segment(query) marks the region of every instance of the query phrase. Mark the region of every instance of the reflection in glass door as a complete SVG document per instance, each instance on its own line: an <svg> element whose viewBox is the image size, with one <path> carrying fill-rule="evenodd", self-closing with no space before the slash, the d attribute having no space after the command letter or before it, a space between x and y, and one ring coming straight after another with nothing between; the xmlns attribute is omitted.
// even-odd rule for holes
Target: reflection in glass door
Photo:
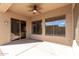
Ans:
<svg viewBox="0 0 79 59"><path fill-rule="evenodd" d="M15 40L24 39L26 38L26 21L22 21L17 19L11 18L11 40Z"/></svg>

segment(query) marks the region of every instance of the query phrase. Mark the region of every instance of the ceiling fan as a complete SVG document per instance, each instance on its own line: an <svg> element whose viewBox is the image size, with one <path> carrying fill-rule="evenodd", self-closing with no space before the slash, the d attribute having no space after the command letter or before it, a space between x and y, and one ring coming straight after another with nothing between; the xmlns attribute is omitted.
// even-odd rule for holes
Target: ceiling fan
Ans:
<svg viewBox="0 0 79 59"><path fill-rule="evenodd" d="M42 8L41 9L40 4L34 4L36 3L32 4L30 6L28 6L32 9L27 11L34 13L32 14L41 13L40 11Z"/></svg>

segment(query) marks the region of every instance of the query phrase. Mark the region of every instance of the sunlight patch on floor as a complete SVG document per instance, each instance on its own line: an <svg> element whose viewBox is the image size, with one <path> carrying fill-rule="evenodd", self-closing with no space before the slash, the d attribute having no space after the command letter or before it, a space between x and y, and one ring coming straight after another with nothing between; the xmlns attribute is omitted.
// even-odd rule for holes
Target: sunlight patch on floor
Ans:
<svg viewBox="0 0 79 59"><path fill-rule="evenodd" d="M0 47L2 51L5 55L6 56L74 56L74 52L76 52L72 50L75 50L71 47L58 44L47 42L35 42L33 43L26 43L22 44L8 45L0 46Z"/></svg>

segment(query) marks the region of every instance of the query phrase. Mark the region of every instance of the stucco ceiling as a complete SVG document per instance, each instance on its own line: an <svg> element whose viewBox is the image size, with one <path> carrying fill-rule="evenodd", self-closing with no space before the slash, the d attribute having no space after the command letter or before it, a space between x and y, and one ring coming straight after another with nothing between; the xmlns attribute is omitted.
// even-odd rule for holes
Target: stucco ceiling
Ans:
<svg viewBox="0 0 79 59"><path fill-rule="evenodd" d="M30 3L14 3L12 4L8 4L6 5L2 4L4 5L3 9L5 10L6 8L6 12L8 9L8 11L12 11L12 12L26 16L34 16L40 14L38 13L34 15L32 12L27 11L31 9L29 6L32 4ZM41 5L40 3L41 11L40 9L41 13L44 13L52 10L58 8L68 5L69 4L63 3L64 4L58 3L42 3ZM1 8L2 8L2 7L1 6ZM4 9L4 7L5 7L5 8Z"/></svg>
<svg viewBox="0 0 79 59"><path fill-rule="evenodd" d="M4 13L9 9L12 4L11 3L7 4L9 3L0 3L0 12Z"/></svg>

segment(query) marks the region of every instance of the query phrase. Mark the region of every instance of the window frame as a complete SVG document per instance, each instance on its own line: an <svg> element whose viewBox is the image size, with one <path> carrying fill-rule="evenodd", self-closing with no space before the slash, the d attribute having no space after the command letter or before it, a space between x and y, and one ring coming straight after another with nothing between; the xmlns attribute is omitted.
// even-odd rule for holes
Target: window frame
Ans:
<svg viewBox="0 0 79 59"><path fill-rule="evenodd" d="M65 36L66 32L66 21L65 24L64 29L65 27L64 33L65 31L64 35L55 34L56 32L54 34L54 29L56 29L52 27L51 31L52 31L50 35L50 31L48 34L46 31L47 31L46 26L46 22L56 21L59 20L64 20L62 19L66 20L66 16L64 15L60 15L62 16L59 16L47 18L45 20L45 35L52 36Z"/></svg>
<svg viewBox="0 0 79 59"><path fill-rule="evenodd" d="M42 20L36 20L36 21L32 21L32 34L36 34L36 35L42 35ZM35 29L37 31L37 33L36 32L34 33L34 28L33 28L35 24L34 23L37 23L36 25L36 27L38 27L39 28L39 26L40 26L41 29L41 33L38 32L39 30L38 29ZM40 25L38 23L40 23ZM39 22L37 23L37 22ZM38 24L38 25L37 25ZM38 26L39 25L39 26Z"/></svg>

